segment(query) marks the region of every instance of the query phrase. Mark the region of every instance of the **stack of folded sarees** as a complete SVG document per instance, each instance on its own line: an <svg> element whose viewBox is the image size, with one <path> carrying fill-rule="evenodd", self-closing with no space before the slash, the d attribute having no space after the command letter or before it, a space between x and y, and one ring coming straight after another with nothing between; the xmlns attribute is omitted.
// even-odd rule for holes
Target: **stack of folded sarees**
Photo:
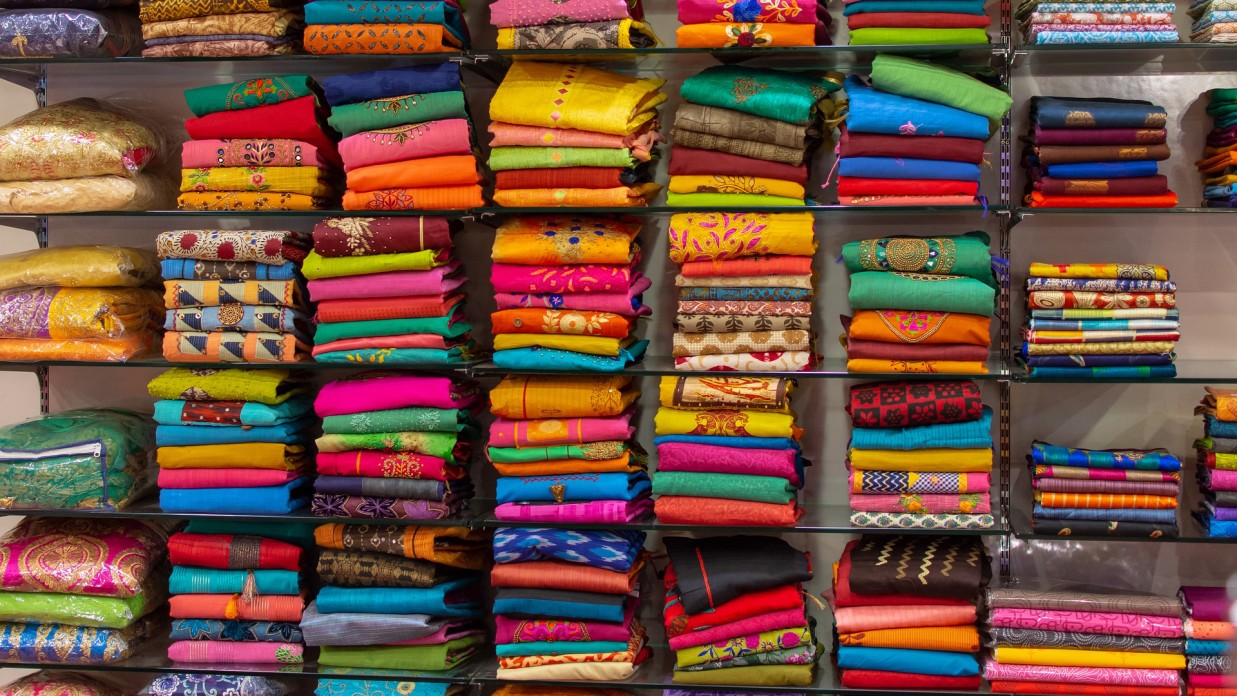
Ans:
<svg viewBox="0 0 1237 696"><path fill-rule="evenodd" d="M806 206L806 188L810 175L807 167L819 142L830 139L831 126L843 104L828 96L841 88L841 74L832 72L821 75L756 68L720 66L685 79L680 90L683 101L675 114L667 204L681 206Z"/></svg>
<svg viewBox="0 0 1237 696"><path fill-rule="evenodd" d="M644 207L661 187L651 182L653 149L658 141L657 107L668 98L661 90L664 79L640 79L577 64L517 61L510 67L489 104L492 140L488 166L495 174L494 203L509 207Z"/></svg>
<svg viewBox="0 0 1237 696"><path fill-rule="evenodd" d="M283 369L245 370L197 370L178 367L160 374L146 386L150 395L158 400L154 406L161 509L171 513L279 514L292 512L309 504L311 468L307 448L312 420L311 402L303 384Z"/></svg>
<svg viewBox="0 0 1237 696"><path fill-rule="evenodd" d="M1180 491L1180 460L1165 450L1092 450L1068 448L1035 441L1028 459L1031 469L1034 502L1032 516L1034 532L1043 534L1152 537L1174 538L1179 534L1176 515Z"/></svg>
<svg viewBox="0 0 1237 696"><path fill-rule="evenodd" d="M883 0L846 0L843 14L847 19L851 45L957 44L986 44L990 41L987 32L991 22L983 0L950 0L944 3L918 2L902 2Z"/></svg>
<svg viewBox="0 0 1237 696"><path fill-rule="evenodd" d="M851 387L848 408L853 427L848 462L850 489L851 525L858 527L925 529L982 529L994 526L989 488L993 457L990 428L992 411L983 404L978 385L969 381L928 381L860 384Z"/></svg>
<svg viewBox="0 0 1237 696"><path fill-rule="evenodd" d="M441 672L453 669L473 656L487 640L479 620L483 613L481 572L486 562L486 549L489 532L458 527L411 527L327 524L313 531L319 550L317 573L324 585L307 608L301 623L307 645L320 646L319 664L330 667Z"/></svg>
<svg viewBox="0 0 1237 696"><path fill-rule="evenodd" d="M322 89L307 74L256 78L248 81L185 90L185 99L195 118L185 121L190 140L183 145L179 208L183 210L310 210L333 207L338 200L338 156L332 135L321 126L318 96ZM188 166L204 160L205 166Z"/></svg>
<svg viewBox="0 0 1237 696"><path fill-rule="evenodd" d="M636 617L642 590L639 577L646 563L643 531L583 531L529 527L496 529L493 542L494 566L490 577L495 590L493 608L497 630L498 679L517 681L620 681L629 677L651 653L643 626Z"/></svg>
<svg viewBox="0 0 1237 696"><path fill-rule="evenodd" d="M1032 377L1160 378L1175 376L1175 348L1180 336L1174 284L1164 266L1148 264L1031 263L1027 284L1027 315L1023 333L1025 341L1020 357Z"/></svg>
<svg viewBox="0 0 1237 696"><path fill-rule="evenodd" d="M407 694L416 693L421 696L462 696L468 692L468 685L444 682L388 680L377 677L366 679L359 679L354 676L342 676L338 677L322 676L317 680L317 688L313 691L314 696L376 696L380 694ZM328 669L325 674L351 672L356 671L350 668L336 669Z"/></svg>
<svg viewBox="0 0 1237 696"><path fill-rule="evenodd" d="M1206 207L1225 208L1237 207L1237 135L1237 88L1217 89L1210 91L1207 112L1213 119L1212 130L1207 134L1204 157L1195 163L1203 177L1204 191L1202 204ZM1232 25L1237 32L1237 11L1228 13L1234 16L1235 21ZM1225 34L1232 37L1237 42L1237 33Z"/></svg>
<svg viewBox="0 0 1237 696"><path fill-rule="evenodd" d="M163 526L146 520L108 520L77 518L26 517L0 539L0 659L8 662L92 665L104 665L126 660L158 629L158 617L151 615L165 607L167 575L164 566L167 537Z"/></svg>
<svg viewBox="0 0 1237 696"><path fill-rule="evenodd" d="M958 236L929 238L895 237L850 242L843 246L842 258L852 275L849 299L855 316L842 318L850 373L899 372L986 373L991 321L995 311L996 287L987 233L973 232Z"/></svg>
<svg viewBox="0 0 1237 696"><path fill-rule="evenodd" d="M906 57L880 54L874 60L869 86L855 74L846 78L845 89L850 103L838 151L838 198L842 205L888 206L911 205L973 205L978 197L985 143L1012 105L1011 95L963 72Z"/></svg>
<svg viewBox="0 0 1237 696"><path fill-rule="evenodd" d="M400 217L346 217L323 220L313 230L313 249L305 264L309 296L317 305L313 355L316 362L397 365L446 365L469 360L475 349L463 308L464 295L459 290L465 281L460 260L453 257L453 234L459 224L442 218Z"/></svg>
<svg viewBox="0 0 1237 696"><path fill-rule="evenodd" d="M1187 617L1184 622L1187 696L1232 696L1237 693L1237 680L1233 676L1232 647L1235 636L1231 616L1232 603L1224 587L1184 586L1179 588L1178 595Z"/></svg>
<svg viewBox="0 0 1237 696"><path fill-rule="evenodd" d="M1195 410L1195 414L1203 416L1204 436L1195 442L1197 457L1196 475L1203 498L1199 509L1195 514L1210 537L1237 537L1237 390L1206 386L1207 395Z"/></svg>
<svg viewBox="0 0 1237 696"><path fill-rule="evenodd" d="M489 5L491 23L497 30L497 48L501 50L550 50L639 49L655 47L661 42L644 19L641 0L607 0L581 5L560 2L556 0L497 0Z"/></svg>
<svg viewBox="0 0 1237 696"><path fill-rule="evenodd" d="M615 304L593 296L627 297L640 294L639 286L647 283L640 272L641 254L638 236L643 222L635 217L539 216L509 218L497 230L493 247L491 277L494 290L499 293L551 293L558 298L555 308L501 308L490 316L494 335L494 363L505 368L618 372L641 358L649 342L636 339L636 318L632 304L627 302L623 313L606 312L604 305Z"/></svg>
<svg viewBox="0 0 1237 696"><path fill-rule="evenodd" d="M778 537L734 536L698 540L673 536L664 540L669 560L664 580L663 616L670 648L675 651L676 661L672 677L675 683L729 686L806 686L812 683L815 664L820 651L815 635L815 620L808 617L801 585L814 577L808 556Z"/></svg>
<svg viewBox="0 0 1237 696"><path fill-rule="evenodd" d="M473 148L472 131L457 63L440 63L334 76L323 80L326 100L331 106L330 125L343 136L338 148L347 174L343 208L347 210L463 210L483 205L481 181Z"/></svg>
<svg viewBox="0 0 1237 696"><path fill-rule="evenodd" d="M159 269L156 257L148 251L112 246L66 246L38 249L0 256L0 360L124 361L155 352L163 316L162 302L152 287L158 283Z"/></svg>
<svg viewBox="0 0 1237 696"><path fill-rule="evenodd" d="M679 48L728 48L745 49L771 47L832 45L828 32L832 20L825 3L814 0L797 0L790 2L778 2L774 0L718 4L709 0L677 0L678 19L683 24L676 30L676 43Z"/></svg>
<svg viewBox="0 0 1237 696"><path fill-rule="evenodd" d="M1107 692L1113 689L1150 696L1173 696L1179 693L1179 671L1186 666L1180 602L1174 597L1012 589L989 589L986 598L989 611L987 632L991 651L983 670L994 692L1083 694Z"/></svg>
<svg viewBox="0 0 1237 696"><path fill-rule="evenodd" d="M164 271L165 333L163 337L163 355L170 362L226 362L249 363L296 362L308 359L310 313L298 267L311 243L307 234L287 231L241 230L178 230L159 233L155 243Z"/></svg>
<svg viewBox="0 0 1237 696"><path fill-rule="evenodd" d="M1188 7L1188 13L1193 21L1190 36L1190 42L1227 43L1237 43L1237 4L1229 0L1193 0Z"/></svg>
<svg viewBox="0 0 1237 696"><path fill-rule="evenodd" d="M660 407L656 416L658 468L653 478L653 493L659 496L654 508L661 523L794 527L802 511L797 505L797 493L805 484L804 462L798 440L801 433L789 400L795 382L785 378L759 377L663 377L660 382Z"/></svg>
<svg viewBox="0 0 1237 696"><path fill-rule="evenodd" d="M168 540L169 560L174 564L170 581L172 629L168 657L178 663L261 664L302 664L305 644L299 624L304 606L302 563L310 529L303 525L270 525L258 532L251 523L199 519L191 521L185 531L174 534Z"/></svg>
<svg viewBox="0 0 1237 696"><path fill-rule="evenodd" d="M442 377L383 371L363 373L326 384L318 393L313 407L323 422L324 434L316 456L318 477L314 484L313 511L316 516L432 520L452 519L472 497L472 484L469 476L470 444L459 439L459 426L470 421L470 410L481 400L474 384Z"/></svg>
<svg viewBox="0 0 1237 696"><path fill-rule="evenodd" d="M496 418L490 428L490 458L501 477L497 480L495 516L501 520L576 522L584 524L624 524L644 517L652 507L649 495L651 486L643 453L629 442L635 429L630 426L631 408L641 394L629 376L545 376L509 375L490 391L490 411ZM534 449L524 455L519 451L523 446Z"/></svg>
<svg viewBox="0 0 1237 696"><path fill-rule="evenodd" d="M142 52L143 57L159 58L180 57L236 57L267 56L293 53L298 50L303 26L300 0L252 0L191 2L186 0L141 0L139 13L145 48Z"/></svg>
<svg viewBox="0 0 1237 696"><path fill-rule="evenodd" d="M977 691L981 683L978 655L981 645L977 625L977 605L990 577L989 563L982 541L976 537L900 536L864 536L848 543L834 569L833 609L837 639L836 659L843 688ZM900 572L905 566L915 569L913 573ZM888 560L897 558L897 567Z"/></svg>
<svg viewBox="0 0 1237 696"><path fill-rule="evenodd" d="M1031 188L1025 199L1031 207L1082 208L1169 208L1177 206L1177 195L1168 189L1168 178L1158 173L1158 162L1170 159L1170 147L1166 143L1167 114L1164 108L1147 101L1098 98L1039 97L1031 97L1029 131L1023 157Z"/></svg>
<svg viewBox="0 0 1237 696"><path fill-rule="evenodd" d="M679 298L672 352L677 370L801 371L808 368L814 357L811 321L814 280L811 261L817 245L812 213L704 213L675 213L669 222L670 260L680 265L675 280Z"/></svg>
<svg viewBox="0 0 1237 696"><path fill-rule="evenodd" d="M1020 24L1026 44L1056 44L1061 45L1145 43L1176 43L1181 39L1173 18L1175 3L1154 1L1133 3L1115 2L1108 0L1023 0L1015 9L1015 22Z"/></svg>
<svg viewBox="0 0 1237 696"><path fill-rule="evenodd" d="M305 48L310 54L329 55L402 55L452 52L470 48L470 37L459 0L432 0L425 2L357 3L345 0L313 0L305 5Z"/></svg>

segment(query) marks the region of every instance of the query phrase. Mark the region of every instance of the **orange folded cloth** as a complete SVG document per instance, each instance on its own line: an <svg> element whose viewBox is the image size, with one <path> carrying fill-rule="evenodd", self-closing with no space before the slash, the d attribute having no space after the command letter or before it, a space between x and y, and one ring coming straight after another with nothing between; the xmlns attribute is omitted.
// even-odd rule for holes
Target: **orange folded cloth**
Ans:
<svg viewBox="0 0 1237 696"><path fill-rule="evenodd" d="M182 619L254 620L259 621L300 622L303 612L304 598L298 595L262 595L246 601L240 594L183 594L172 596L169 600L169 613L171 618Z"/></svg>
<svg viewBox="0 0 1237 696"><path fill-rule="evenodd" d="M847 371L854 373L872 374L883 373L928 373L961 374L985 374L989 371L985 362L960 361L892 360L869 358L854 358L847 361Z"/></svg>
<svg viewBox="0 0 1237 696"><path fill-rule="evenodd" d="M1177 195L1173 192L1148 196L1047 196L1037 191L1030 194L1029 201L1031 207L1048 208L1167 208L1176 207L1178 203Z"/></svg>
<svg viewBox="0 0 1237 696"><path fill-rule="evenodd" d="M758 257L727 259L719 261L710 260L685 262L681 267L681 274L686 277L745 276L774 275L811 275L812 256L771 255Z"/></svg>
<svg viewBox="0 0 1237 696"><path fill-rule="evenodd" d="M473 185L442 186L414 188L388 188L362 192L348 190L343 197L343 209L348 210L462 210L484 206L481 186Z"/></svg>
<svg viewBox="0 0 1237 696"><path fill-rule="evenodd" d="M990 328L991 318L979 315L890 309L857 311L850 322L847 334L851 338L891 343L924 344L962 344L986 346L990 345Z"/></svg>
<svg viewBox="0 0 1237 696"><path fill-rule="evenodd" d="M368 192L389 189L419 188L453 186L467 186L481 182L475 157L471 155L451 155L401 161L360 167L347 172L347 189L356 192Z"/></svg>
<svg viewBox="0 0 1237 696"><path fill-rule="evenodd" d="M303 44L308 53L321 55L401 55L459 51L459 43L444 26L437 24L326 24L309 26L305 28Z"/></svg>
<svg viewBox="0 0 1237 696"><path fill-rule="evenodd" d="M690 524L774 526L794 526L803 511L797 507L794 501L784 504L688 496L662 496L655 501L654 510L659 521L668 524Z"/></svg>
<svg viewBox="0 0 1237 696"><path fill-rule="evenodd" d="M1222 150L1212 156L1199 160L1195 163L1199 170L1205 174L1218 174L1223 172L1230 167L1237 165L1237 151L1229 150Z"/></svg>
<svg viewBox="0 0 1237 696"><path fill-rule="evenodd" d="M458 295L447 297L437 295L427 296L384 298L368 298L341 300L326 300L318 303L317 319L321 322L341 322L350 321L437 317L444 316L464 298Z"/></svg>
<svg viewBox="0 0 1237 696"><path fill-rule="evenodd" d="M536 561L496 564L491 572L491 582L494 587L546 588L609 594L626 594L634 589L645 562L645 556L640 556L627 572L613 571L579 564L560 561Z"/></svg>
<svg viewBox="0 0 1237 696"><path fill-rule="evenodd" d="M786 46L815 46L815 24L764 23L756 24L745 24L716 22L681 25L676 31L676 43L678 48L704 48Z"/></svg>
<svg viewBox="0 0 1237 696"><path fill-rule="evenodd" d="M1172 509L1178 506L1178 499L1173 496L1130 494L1073 493L1036 491L1035 498L1043 507L1105 509Z"/></svg>
<svg viewBox="0 0 1237 696"><path fill-rule="evenodd" d="M871 647L931 650L955 652L978 652L981 644L976 626L957 626L939 627L898 628L882 629L839 634L838 639L841 645Z"/></svg>
<svg viewBox="0 0 1237 696"><path fill-rule="evenodd" d="M632 318L604 312L523 308L498 311L490 314L494 334L511 333L554 334L623 338L629 335L634 327Z"/></svg>
<svg viewBox="0 0 1237 696"><path fill-rule="evenodd" d="M973 625L976 620L976 608L972 606L898 605L879 605L875 606L842 607L835 610L835 621L839 634L881 629Z"/></svg>
<svg viewBox="0 0 1237 696"><path fill-rule="evenodd" d="M507 207L642 207L647 206L649 201L660 189L660 185L647 183L631 187L622 187L599 189L576 188L538 189L517 189L495 190L493 196L495 205Z"/></svg>

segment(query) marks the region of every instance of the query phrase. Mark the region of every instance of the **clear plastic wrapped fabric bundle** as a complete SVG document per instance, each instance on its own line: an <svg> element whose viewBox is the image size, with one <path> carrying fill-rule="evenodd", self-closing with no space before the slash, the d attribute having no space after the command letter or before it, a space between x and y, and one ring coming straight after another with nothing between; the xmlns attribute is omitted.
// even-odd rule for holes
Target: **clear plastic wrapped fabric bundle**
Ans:
<svg viewBox="0 0 1237 696"><path fill-rule="evenodd" d="M74 672L56 670L54 671L42 671L27 675L0 688L0 696L124 696L123 690L91 675Z"/></svg>
<svg viewBox="0 0 1237 696"><path fill-rule="evenodd" d="M56 8L41 9L16 9L0 11L0 58L103 58L130 55L141 43L140 25L135 15L121 12L99 12L88 10Z"/></svg>
<svg viewBox="0 0 1237 696"><path fill-rule="evenodd" d="M154 429L149 419L129 411L98 409L82 409L34 419L0 428L0 508L61 509L119 508L132 501L151 482Z"/></svg>
<svg viewBox="0 0 1237 696"><path fill-rule="evenodd" d="M31 286L81 287L86 288L117 287L139 287L156 285L160 277L159 258L151 251L126 247L81 245L37 249L0 256L0 290Z"/></svg>

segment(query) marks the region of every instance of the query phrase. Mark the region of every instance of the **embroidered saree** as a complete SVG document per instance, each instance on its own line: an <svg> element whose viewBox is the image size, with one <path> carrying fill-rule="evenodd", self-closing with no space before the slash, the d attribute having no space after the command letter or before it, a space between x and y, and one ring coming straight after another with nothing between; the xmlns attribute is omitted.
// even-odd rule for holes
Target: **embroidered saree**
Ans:
<svg viewBox="0 0 1237 696"><path fill-rule="evenodd" d="M491 121L530 126L584 130L617 135L628 135L643 129L645 124L656 117L655 108L667 99L659 90L665 81L660 79L636 79L580 65L527 62L515 62L507 73L490 103Z"/></svg>

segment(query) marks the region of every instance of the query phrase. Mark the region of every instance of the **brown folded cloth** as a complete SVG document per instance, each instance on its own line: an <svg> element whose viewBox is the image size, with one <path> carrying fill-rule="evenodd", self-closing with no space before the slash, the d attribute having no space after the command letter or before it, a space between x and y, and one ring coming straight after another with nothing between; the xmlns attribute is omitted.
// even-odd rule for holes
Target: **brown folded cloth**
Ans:
<svg viewBox="0 0 1237 696"><path fill-rule="evenodd" d="M845 339L848 359L870 359L920 361L985 361L988 357L989 347L964 344L921 344L889 343L858 339Z"/></svg>
<svg viewBox="0 0 1237 696"><path fill-rule="evenodd" d="M1149 145L1090 145L1082 146L1040 145L1035 147L1035 151L1041 165L1092 162L1161 161L1169 159L1171 152L1168 144L1153 144Z"/></svg>
<svg viewBox="0 0 1237 696"><path fill-rule="evenodd" d="M817 134L810 127L751 115L737 111L688 103L680 106L675 115L674 128L729 138L739 138L793 148L806 148L810 138Z"/></svg>
<svg viewBox="0 0 1237 696"><path fill-rule="evenodd" d="M1114 196L1160 195L1168 192L1167 178L1161 174L1156 176L1112 179L1061 179L1045 177L1034 183L1034 188L1042 192L1046 195L1085 196L1109 195Z"/></svg>
<svg viewBox="0 0 1237 696"><path fill-rule="evenodd" d="M806 185L808 177L807 165L791 165L716 151L690 148L676 142L670 153L669 173L671 176L690 175L720 175L743 176L778 179Z"/></svg>
<svg viewBox="0 0 1237 696"><path fill-rule="evenodd" d="M714 150L747 157L796 166L804 164L806 152L804 148L794 148L750 140L719 136L676 128L672 132L674 147L682 146L707 150Z"/></svg>
<svg viewBox="0 0 1237 696"><path fill-rule="evenodd" d="M840 141L840 157L886 157L928 159L974 163L981 163L983 158L984 141L974 139L938 136L924 137L844 132Z"/></svg>

